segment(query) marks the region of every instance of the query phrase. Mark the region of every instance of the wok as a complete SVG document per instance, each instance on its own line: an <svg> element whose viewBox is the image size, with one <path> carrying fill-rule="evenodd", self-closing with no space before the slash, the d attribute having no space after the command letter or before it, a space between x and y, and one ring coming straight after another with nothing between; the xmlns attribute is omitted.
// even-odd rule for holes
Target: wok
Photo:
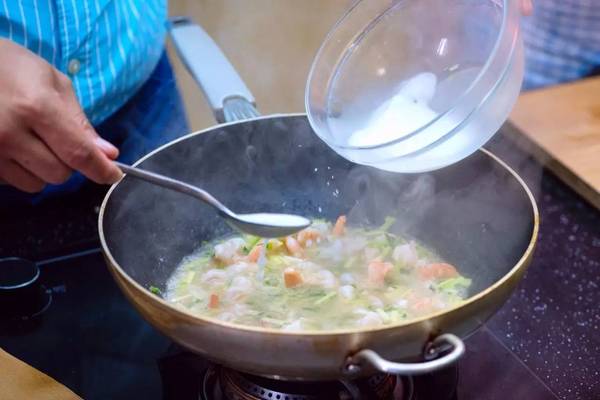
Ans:
<svg viewBox="0 0 600 400"><path fill-rule="evenodd" d="M231 230L211 209L186 196L127 177L111 187L103 202L99 217L99 230L102 247L109 269L127 298L152 325L179 344L216 362L244 372L283 379L318 380L365 375L376 370L406 374L414 374L435 370L455 361L465 349L461 340L473 332L505 302L519 281L531 259L538 230L538 211L532 194L519 176L493 154L483 150L452 166L427 174L405 175L386 172L354 164L337 155L314 134L304 113L256 117L242 121L225 123L178 139L145 156L135 165L201 186L240 212L278 211L331 219L346 213L350 223L376 227L389 215L398 218L393 230L416 238L437 252L473 281L468 300L459 306L397 325L368 329L291 333L256 327L247 327L196 316L175 308L148 290L151 285L164 289L166 281L182 258L197 249L201 242L224 235ZM180 18L173 21L171 33L180 54L205 91L218 119L257 115L249 91L207 35L188 20ZM433 360L423 361L423 353L437 353ZM220 80L227 82L225 86L213 85Z"/></svg>

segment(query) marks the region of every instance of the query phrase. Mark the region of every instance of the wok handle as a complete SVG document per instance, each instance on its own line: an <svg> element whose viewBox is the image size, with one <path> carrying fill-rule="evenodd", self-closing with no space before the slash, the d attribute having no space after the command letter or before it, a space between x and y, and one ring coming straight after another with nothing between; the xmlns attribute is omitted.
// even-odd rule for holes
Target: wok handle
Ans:
<svg viewBox="0 0 600 400"><path fill-rule="evenodd" d="M185 66L202 90L211 108L216 119L220 123L246 119L260 116L255 107L255 99L246 85L227 58L210 36L197 24L187 17L179 17L169 18L169 30L171 38L179 56Z"/></svg>
<svg viewBox="0 0 600 400"><path fill-rule="evenodd" d="M381 372L400 375L415 375L424 374L439 370L449 366L454 363L464 354L465 348L464 344L460 338L452 334L444 334L435 338L426 351L429 355L434 354L446 345L452 346L452 350L447 354L433 360L416 363L401 363L389 361L383 358L373 350L365 349L349 357L344 367L345 374L353 376L362 373L365 368L373 368Z"/></svg>

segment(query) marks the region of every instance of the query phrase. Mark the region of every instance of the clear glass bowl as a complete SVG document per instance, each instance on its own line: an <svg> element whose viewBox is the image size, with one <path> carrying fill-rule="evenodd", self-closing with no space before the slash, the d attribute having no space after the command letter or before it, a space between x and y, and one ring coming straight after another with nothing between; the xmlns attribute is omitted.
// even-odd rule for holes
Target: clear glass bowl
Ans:
<svg viewBox="0 0 600 400"><path fill-rule="evenodd" d="M334 27L319 50L311 68L306 91L306 108L310 122L317 135L342 156L354 162L396 172L422 172L443 167L465 158L489 140L507 118L519 93L523 77L523 49L519 31L520 13L518 0L358 0Z"/></svg>

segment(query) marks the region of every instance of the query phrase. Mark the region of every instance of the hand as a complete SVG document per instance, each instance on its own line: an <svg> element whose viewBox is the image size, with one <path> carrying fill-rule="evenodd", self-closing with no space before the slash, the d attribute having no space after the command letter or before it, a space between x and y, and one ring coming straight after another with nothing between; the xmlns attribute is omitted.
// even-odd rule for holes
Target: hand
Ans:
<svg viewBox="0 0 600 400"><path fill-rule="evenodd" d="M12 185L21 190L32 193L41 191L46 183L59 184L65 182L74 170L78 170L93 181L104 184L113 183L121 177L121 171L110 161L118 156L117 148L99 137L87 119L76 98L69 78L54 68L48 63L25 48L7 40L0 39L0 180Z"/></svg>
<svg viewBox="0 0 600 400"><path fill-rule="evenodd" d="M521 4L520 5L521 7L521 11L523 15L528 16L532 14L533 10L533 0L521 0Z"/></svg>

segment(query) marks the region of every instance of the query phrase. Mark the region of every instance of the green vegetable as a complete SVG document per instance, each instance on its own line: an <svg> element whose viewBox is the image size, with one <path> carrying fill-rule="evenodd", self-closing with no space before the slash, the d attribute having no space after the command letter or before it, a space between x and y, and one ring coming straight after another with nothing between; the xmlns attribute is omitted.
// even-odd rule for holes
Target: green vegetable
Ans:
<svg viewBox="0 0 600 400"><path fill-rule="evenodd" d="M435 285L434 287L436 291L445 293L451 295L459 295L463 293L471 284L471 279L460 276L459 277L451 278L443 281Z"/></svg>
<svg viewBox="0 0 600 400"><path fill-rule="evenodd" d="M247 234L249 235L244 235L243 238L246 243L247 244L251 246L258 242L260 239L260 237Z"/></svg>
<svg viewBox="0 0 600 400"><path fill-rule="evenodd" d="M368 230L364 232L364 235L369 236L388 235L392 235L390 236L394 237L396 236L387 232L395 222L397 218L387 216L384 221L384 222L379 228L372 230Z"/></svg>
<svg viewBox="0 0 600 400"><path fill-rule="evenodd" d="M277 239L271 239L267 241L266 246L266 250L271 251L275 251L281 248L284 244L281 240Z"/></svg>
<svg viewBox="0 0 600 400"><path fill-rule="evenodd" d="M196 274L196 271L188 271L188 272L182 280L182 282L186 284L190 284L194 278Z"/></svg>
<svg viewBox="0 0 600 400"><path fill-rule="evenodd" d="M355 264L358 259L358 257L356 256L352 256L344 263L343 268L345 269L349 269Z"/></svg>
<svg viewBox="0 0 600 400"><path fill-rule="evenodd" d="M382 249L386 247L389 247L389 243L387 239L382 235L383 236L378 236L378 237L371 241L367 242L368 247L376 248L378 249Z"/></svg>
<svg viewBox="0 0 600 400"><path fill-rule="evenodd" d="M390 321L390 317L383 309L379 308L378 307L375 311L382 319L384 323L389 323Z"/></svg>
<svg viewBox="0 0 600 400"><path fill-rule="evenodd" d="M277 268L282 266L285 265L285 260L283 256L277 255L272 255L268 257L266 267L269 269Z"/></svg>
<svg viewBox="0 0 600 400"><path fill-rule="evenodd" d="M396 219L397 218L389 216L385 218L384 222L379 229L379 230L384 231L388 231L391 226L395 223Z"/></svg>
<svg viewBox="0 0 600 400"><path fill-rule="evenodd" d="M313 303L317 306L320 305L331 299L337 295L337 292L330 292Z"/></svg>
<svg viewBox="0 0 600 400"><path fill-rule="evenodd" d="M382 249L382 253L380 255L381 258L384 259L391 253L392 249L391 247L387 246Z"/></svg>
<svg viewBox="0 0 600 400"><path fill-rule="evenodd" d="M408 315L405 311L395 309L393 310L388 312L391 322L397 322L406 319Z"/></svg>
<svg viewBox="0 0 600 400"><path fill-rule="evenodd" d="M161 292L160 288L151 285L148 289L154 294L158 296L161 296L162 292Z"/></svg>

